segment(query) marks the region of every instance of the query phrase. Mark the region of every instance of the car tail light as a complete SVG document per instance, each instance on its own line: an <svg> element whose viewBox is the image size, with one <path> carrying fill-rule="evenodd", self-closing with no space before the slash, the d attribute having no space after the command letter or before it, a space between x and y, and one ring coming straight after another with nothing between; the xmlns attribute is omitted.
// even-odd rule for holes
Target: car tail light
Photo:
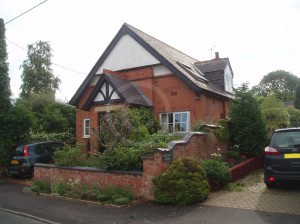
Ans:
<svg viewBox="0 0 300 224"><path fill-rule="evenodd" d="M29 156L28 146L24 146L23 151L23 156Z"/></svg>
<svg viewBox="0 0 300 224"><path fill-rule="evenodd" d="M267 179L271 182L274 182L275 180L275 178L274 177L270 177Z"/></svg>
<svg viewBox="0 0 300 224"><path fill-rule="evenodd" d="M264 151L265 153L265 155L280 155L281 153L276 149L269 146L267 147L266 147Z"/></svg>

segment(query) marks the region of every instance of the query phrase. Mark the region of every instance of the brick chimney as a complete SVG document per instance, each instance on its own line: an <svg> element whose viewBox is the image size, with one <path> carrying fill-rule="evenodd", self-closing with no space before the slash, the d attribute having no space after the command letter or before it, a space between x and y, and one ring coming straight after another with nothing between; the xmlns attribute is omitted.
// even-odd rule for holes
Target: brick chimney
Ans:
<svg viewBox="0 0 300 224"><path fill-rule="evenodd" d="M215 52L215 59L219 59L219 52Z"/></svg>

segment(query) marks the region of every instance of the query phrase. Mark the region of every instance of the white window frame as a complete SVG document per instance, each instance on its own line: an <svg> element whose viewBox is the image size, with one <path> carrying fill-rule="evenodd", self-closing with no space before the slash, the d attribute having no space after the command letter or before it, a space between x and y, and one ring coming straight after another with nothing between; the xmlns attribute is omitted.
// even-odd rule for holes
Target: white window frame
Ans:
<svg viewBox="0 0 300 224"><path fill-rule="evenodd" d="M178 131L176 130L176 124L178 124L179 123L175 121L176 115L185 114L187 115L186 122L178 122L181 123L185 123L186 125L186 131L179 131L177 132L188 132L190 129L190 111L180 111L176 112L166 112L160 113L160 124L162 128L162 131L173 132ZM173 118L170 124L170 122L164 122L163 124L163 115L167 115L165 114L172 114L173 116ZM169 126L168 130L164 129L163 125L165 125Z"/></svg>
<svg viewBox="0 0 300 224"><path fill-rule="evenodd" d="M90 136L90 119L84 119L83 122L83 137L85 138L89 138ZM87 125L87 121L88 123L88 128ZM87 132L88 130L88 134Z"/></svg>

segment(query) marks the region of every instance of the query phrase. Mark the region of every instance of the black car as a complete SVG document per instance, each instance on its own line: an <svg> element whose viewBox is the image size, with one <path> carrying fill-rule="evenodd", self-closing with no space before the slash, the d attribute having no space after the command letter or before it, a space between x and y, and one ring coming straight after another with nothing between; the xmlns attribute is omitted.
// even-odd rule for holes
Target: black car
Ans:
<svg viewBox="0 0 300 224"><path fill-rule="evenodd" d="M283 129L278 129L273 132L271 140L269 145L265 149L265 156L264 177L264 181L267 187L272 187L276 186L276 183L286 181L300 181L300 128L287 128Z"/></svg>
<svg viewBox="0 0 300 224"><path fill-rule="evenodd" d="M22 176L27 176L32 177L34 172L34 163L51 163L53 154L55 150L63 148L63 144L58 142L52 141L45 141L43 142L39 142L28 144L18 146L15 151L12 155L7 168L9 174L15 177Z"/></svg>

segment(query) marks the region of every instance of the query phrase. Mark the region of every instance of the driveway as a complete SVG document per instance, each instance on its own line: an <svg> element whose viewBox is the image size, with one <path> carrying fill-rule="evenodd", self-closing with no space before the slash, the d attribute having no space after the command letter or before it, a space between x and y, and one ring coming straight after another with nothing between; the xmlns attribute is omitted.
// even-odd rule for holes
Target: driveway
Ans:
<svg viewBox="0 0 300 224"><path fill-rule="evenodd" d="M29 214L31 218L35 218L47 223L62 223L66 224L70 223L74 224L81 223L125 224L129 223L134 224L183 224L187 223L192 224L212 224L216 223L229 224L239 223L248 224L256 223L261 224L273 223L271 224L293 224L300 223L300 212L299 208L300 194L300 189L287 189L269 190L264 188L259 181L252 184L247 184L243 192L232 192L226 191L211 193L208 199L203 203L194 204L186 207L162 206L152 202L142 203L134 206L121 208L98 205L69 200L64 200L27 194L22 192L24 185L4 181L0 182L0 210L15 212L21 212L22 216ZM286 207L295 207L295 210L290 209L275 211L273 207L278 208L273 204L282 204L283 200ZM0 218L0 224L2 219Z"/></svg>
<svg viewBox="0 0 300 224"><path fill-rule="evenodd" d="M282 184L277 188L272 189L268 189L263 182L263 170L258 170L250 175L244 179L238 182L244 185L243 191L239 192L235 191L222 191L211 193L206 201L201 204L205 205L216 206L231 208L239 208L260 211L274 212L279 213L300 215L300 183L294 183Z"/></svg>

